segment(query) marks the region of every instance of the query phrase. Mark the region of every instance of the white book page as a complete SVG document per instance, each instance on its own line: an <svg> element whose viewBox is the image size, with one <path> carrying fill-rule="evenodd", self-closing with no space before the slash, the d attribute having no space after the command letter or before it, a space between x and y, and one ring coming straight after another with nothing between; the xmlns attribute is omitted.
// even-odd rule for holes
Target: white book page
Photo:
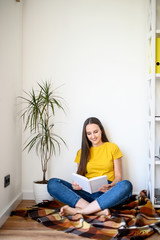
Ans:
<svg viewBox="0 0 160 240"><path fill-rule="evenodd" d="M86 191L90 193L91 193L91 190L89 182L87 178L78 174L74 173L72 173L72 177L73 181L77 183L81 188L82 186L82 190Z"/></svg>
<svg viewBox="0 0 160 240"><path fill-rule="evenodd" d="M108 184L107 176L106 175L102 176L96 177L89 179L84 176L78 175L80 174L73 173L72 176L73 181L77 183L77 184L83 188L81 189L90 193L92 193L97 192L102 185Z"/></svg>
<svg viewBox="0 0 160 240"><path fill-rule="evenodd" d="M93 193L98 191L101 186L102 188L102 185L104 185L108 184L107 176L105 175L106 176L102 176L89 179L91 190L92 194Z"/></svg>

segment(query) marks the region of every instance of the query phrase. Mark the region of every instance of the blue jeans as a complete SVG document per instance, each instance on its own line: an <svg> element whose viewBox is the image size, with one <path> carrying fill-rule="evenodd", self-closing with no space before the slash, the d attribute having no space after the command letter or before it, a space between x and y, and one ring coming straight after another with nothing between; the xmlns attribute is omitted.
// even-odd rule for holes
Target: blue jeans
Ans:
<svg viewBox="0 0 160 240"><path fill-rule="evenodd" d="M102 210L107 208L111 208L120 204L121 204L129 198L132 194L132 185L128 180L124 180L119 182L113 187L108 191L104 193L99 191L91 194L83 190L73 190L72 185L72 184L64 180L56 178L53 178L48 181L48 185L47 186L49 194L59 201L72 207L75 207L76 204L80 198L86 199L85 200L90 203L96 199L101 209Z"/></svg>

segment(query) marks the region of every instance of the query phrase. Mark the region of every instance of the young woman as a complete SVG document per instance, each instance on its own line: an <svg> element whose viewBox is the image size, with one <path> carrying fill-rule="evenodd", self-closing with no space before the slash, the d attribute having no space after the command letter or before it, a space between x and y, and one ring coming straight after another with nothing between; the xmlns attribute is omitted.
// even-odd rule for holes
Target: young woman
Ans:
<svg viewBox="0 0 160 240"><path fill-rule="evenodd" d="M132 195L132 184L127 180L122 180L122 166L121 160L122 154L120 150L116 144L109 142L105 133L104 128L101 123L97 118L93 117L86 120L83 127L81 148L78 152L75 161L78 165L77 173L86 177L89 178L105 175L107 175L108 180L108 184L104 185L100 187L98 192L91 194L87 192L82 190L80 186L75 182L70 183L60 179L54 178L50 179L48 183L48 191L51 196L67 205L61 208L60 213L61 216L74 215L78 213L85 215L93 213L99 215L104 214L110 217L111 215L109 209L117 205L122 204L126 200Z"/></svg>

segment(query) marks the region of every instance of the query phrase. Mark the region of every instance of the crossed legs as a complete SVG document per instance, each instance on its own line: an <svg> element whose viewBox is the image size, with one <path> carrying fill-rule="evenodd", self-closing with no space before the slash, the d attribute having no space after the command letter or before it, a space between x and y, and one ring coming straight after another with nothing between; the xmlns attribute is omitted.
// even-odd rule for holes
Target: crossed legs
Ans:
<svg viewBox="0 0 160 240"><path fill-rule="evenodd" d="M101 209L97 201L95 199L93 202L89 203L85 200L81 198L80 200L79 198L79 200L75 206L75 208L73 208L67 205L61 208L60 213L61 216L74 215L78 213L84 215L88 215L93 213L97 215L105 215L109 217L111 217L111 215L109 209L107 209L101 210Z"/></svg>
<svg viewBox="0 0 160 240"><path fill-rule="evenodd" d="M63 207L62 207L60 211L60 216L74 215L78 213L85 215L91 214L93 213L97 215L101 215L104 214L109 217L111 216L109 209L117 205L121 204L126 200L132 195L132 185L129 181L125 180L119 182L112 188L108 191L104 193L99 192L95 193L97 195L87 193L82 190L74 191L71 184L65 181L60 179L53 178L49 180L48 185L48 191L52 197L53 196L56 199L67 205Z"/></svg>

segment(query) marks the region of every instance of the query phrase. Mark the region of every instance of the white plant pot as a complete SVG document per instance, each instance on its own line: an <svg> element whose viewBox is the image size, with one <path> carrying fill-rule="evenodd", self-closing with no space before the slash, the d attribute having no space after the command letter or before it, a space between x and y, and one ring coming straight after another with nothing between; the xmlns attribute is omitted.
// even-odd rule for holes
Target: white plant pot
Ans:
<svg viewBox="0 0 160 240"><path fill-rule="evenodd" d="M47 184L44 184L33 182L33 191L35 200L37 204L46 200L52 201L54 198L48 193L47 188Z"/></svg>

